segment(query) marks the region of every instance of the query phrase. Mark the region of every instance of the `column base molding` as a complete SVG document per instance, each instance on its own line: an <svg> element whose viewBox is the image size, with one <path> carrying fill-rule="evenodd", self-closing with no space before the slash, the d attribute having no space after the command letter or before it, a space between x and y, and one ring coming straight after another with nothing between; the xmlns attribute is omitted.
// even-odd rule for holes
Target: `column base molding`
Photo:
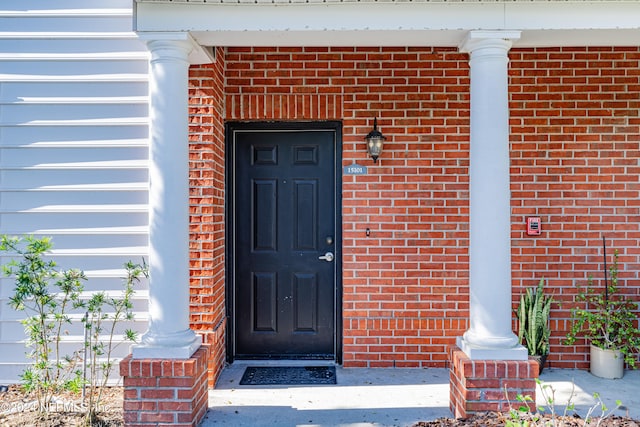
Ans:
<svg viewBox="0 0 640 427"><path fill-rule="evenodd" d="M476 345L470 343L462 337L457 337L457 345L471 360L509 360L524 361L528 360L528 353L525 347L519 344L513 347L507 348L483 347Z"/></svg>
<svg viewBox="0 0 640 427"><path fill-rule="evenodd" d="M188 359L195 353L202 344L202 337L189 329L182 333L178 334L165 342L161 342L161 340L147 337L148 333L143 336L140 344L136 344L131 346L132 359ZM171 345L175 342L181 343L178 345Z"/></svg>
<svg viewBox="0 0 640 427"><path fill-rule="evenodd" d="M535 379L539 376L539 368L537 362L533 360L471 360L458 346L451 346L449 350L450 372L450 410L456 418L466 418L476 413L491 411L506 412L510 409L507 397L513 404L517 402L516 398L518 394L531 396L535 403L536 389Z"/></svg>
<svg viewBox="0 0 640 427"><path fill-rule="evenodd" d="M208 345L202 345L191 357L184 359L134 359L129 355L120 362L120 375L124 377L124 425L128 427L144 427L162 425L168 425L184 427L198 426L206 414L208 407L208 392L207 369L210 349Z"/></svg>

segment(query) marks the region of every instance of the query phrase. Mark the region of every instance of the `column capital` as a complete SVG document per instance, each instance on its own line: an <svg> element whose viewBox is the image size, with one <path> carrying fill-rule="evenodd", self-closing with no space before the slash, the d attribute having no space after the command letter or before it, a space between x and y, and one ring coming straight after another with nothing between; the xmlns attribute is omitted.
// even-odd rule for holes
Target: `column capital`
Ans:
<svg viewBox="0 0 640 427"><path fill-rule="evenodd" d="M459 52L472 53L480 49L485 49L487 48L504 50L505 54L510 49L514 40L520 39L521 31L511 30L497 30L493 31L475 30L469 32L463 41L459 45Z"/></svg>
<svg viewBox="0 0 640 427"><path fill-rule="evenodd" d="M194 48L194 47L190 40L186 39L166 38L153 38L144 40L151 54L151 62L162 61L182 61L188 64L189 62L188 58L190 53Z"/></svg>
<svg viewBox="0 0 640 427"><path fill-rule="evenodd" d="M211 48L203 47L187 32L138 32L137 35L139 39L145 42L152 56L152 61L155 59L160 59L167 56L176 59L183 59L191 64L203 64L215 62L215 57Z"/></svg>

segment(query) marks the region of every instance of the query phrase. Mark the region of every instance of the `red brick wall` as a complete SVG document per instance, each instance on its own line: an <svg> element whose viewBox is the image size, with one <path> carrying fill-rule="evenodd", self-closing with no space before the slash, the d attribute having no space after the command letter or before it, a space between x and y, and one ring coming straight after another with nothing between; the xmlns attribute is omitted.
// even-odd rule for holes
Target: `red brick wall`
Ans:
<svg viewBox="0 0 640 427"><path fill-rule="evenodd" d="M468 328L468 183L469 97L468 56L450 48L229 48L225 54L225 96L194 105L192 122L202 127L191 139L215 146L215 168L222 168L222 127L218 110L224 100L225 120L341 120L343 124L343 164L360 163L369 166L369 175L345 176L342 190L344 243L344 366L446 366L447 347ZM513 273L514 304L523 286L532 286L542 277L548 278L550 291L567 303L574 295L574 283L584 284L589 273L599 274L601 237L604 233L621 252L621 283L627 292L639 298L638 268L640 264L639 195L640 122L638 115L640 92L639 49L592 48L588 49L513 49L510 54ZM585 367L586 347L560 345L567 327L569 303L553 310L552 366ZM376 166L366 157L363 137L370 131L374 116L387 139L382 157ZM221 263L214 263L213 272L198 270L198 250L193 249L194 285L206 287L200 277L215 276L217 289L222 285ZM543 217L543 235L536 237L525 236L525 218L531 214ZM205 173L207 165L198 158L205 148L193 143L195 160L205 168L196 168L191 175ZM215 187L221 192L214 206L222 208L222 177L217 175ZM200 207L196 196L191 209L209 209L209 199ZM210 76L212 69L207 66L192 69ZM365 237L365 228L371 228L371 237ZM222 213L218 225L223 233ZM209 120L205 127L197 121ZM201 84L212 84L208 77ZM215 248L223 248L221 239Z"/></svg>
<svg viewBox="0 0 640 427"><path fill-rule="evenodd" d="M131 354L119 363L120 373L124 378L123 384L124 388L123 416L125 426L148 426L169 425L179 427L190 427L199 425L206 414L208 406L207 361L210 350L209 345L202 345L189 359L132 359Z"/></svg>
<svg viewBox="0 0 640 427"><path fill-rule="evenodd" d="M590 274L594 276L596 285L602 286L602 235L607 238L610 265L614 247L620 251L620 284L624 292L640 300L640 283L638 279L640 268L640 116L640 50L636 48L557 49L515 50L510 53L512 172L512 242L514 289L519 294L522 285L531 286L544 276L556 298L564 303L562 309L556 307L552 314L551 366L587 368L588 349L584 341L575 346L565 346L560 343L567 328L568 310L575 293L575 285L585 285ZM525 235L525 217L535 215L542 217L542 235L533 239Z"/></svg>
<svg viewBox="0 0 640 427"><path fill-rule="evenodd" d="M451 346L449 350L450 370L450 410L456 418L466 418L475 413L490 411L508 412L521 404L517 400L517 396L527 396L536 401L536 379L539 375L539 364L532 359L524 361L508 361L472 360L456 346Z"/></svg>
<svg viewBox="0 0 640 427"><path fill-rule="evenodd" d="M369 167L368 176L344 176L343 190L344 366L444 366L447 357L446 346L467 329L468 305L467 281L468 163L468 58L454 49L372 48L256 48L252 49L229 49L227 57L227 119L335 119L343 121L343 165L356 161ZM386 138L384 154L375 166L366 156L363 138L371 129L374 116ZM365 228L371 228L371 237L365 237Z"/></svg>
<svg viewBox="0 0 640 427"><path fill-rule="evenodd" d="M216 49L216 63L203 66L195 66L190 69L189 96L190 187L190 254L191 282L190 305L191 327L203 336L203 341L211 345L211 351L209 363L209 384L214 384L223 366L225 355L225 312L224 265L225 261L224 168L225 161L224 138L224 50Z"/></svg>

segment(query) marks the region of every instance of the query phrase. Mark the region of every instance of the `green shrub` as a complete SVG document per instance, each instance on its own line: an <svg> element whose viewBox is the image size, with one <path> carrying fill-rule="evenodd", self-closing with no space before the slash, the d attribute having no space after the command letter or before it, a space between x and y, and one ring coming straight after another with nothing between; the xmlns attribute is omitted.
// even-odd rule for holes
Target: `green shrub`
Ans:
<svg viewBox="0 0 640 427"><path fill-rule="evenodd" d="M101 402L102 391L107 384L114 365L112 353L119 343L114 341L117 326L120 322L133 319L133 304L134 286L142 276L148 276L148 269L145 263L137 264L129 262L124 265L127 275L124 281L124 289L120 297L109 296L106 292L95 292L87 299L81 298L86 278L84 272L77 269L58 270L55 261L45 259L45 254L53 248L49 237L37 238L30 236L20 238L2 235L0 239L0 251L10 253L14 258L2 267L6 276L15 278L15 288L10 300L10 306L19 311L25 311L29 316L22 322L27 336L28 355L34 363L24 371L21 378L25 390L36 394L40 412L46 411L54 395L63 390L78 392L89 386L89 401L86 406L86 424L93 424ZM64 332L63 326L72 322L68 312L73 309L86 309L82 322L85 330L85 340L82 347L69 356L60 354L60 342ZM124 340L136 340L136 333L127 328L124 332ZM89 369L88 377L84 366Z"/></svg>

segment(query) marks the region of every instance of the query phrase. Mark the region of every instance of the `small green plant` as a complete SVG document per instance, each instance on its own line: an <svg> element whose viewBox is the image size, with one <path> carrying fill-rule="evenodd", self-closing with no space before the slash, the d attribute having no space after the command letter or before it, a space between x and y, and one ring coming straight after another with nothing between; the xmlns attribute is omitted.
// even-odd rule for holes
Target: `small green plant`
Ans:
<svg viewBox="0 0 640 427"><path fill-rule="evenodd" d="M535 404L531 396L527 395L518 394L516 399L519 404L518 408L513 408L510 401L509 404L510 407L509 412L509 418L505 422L505 427L528 427L538 422L540 418L537 413L531 410L531 404ZM508 391L505 385L505 395L508 402Z"/></svg>
<svg viewBox="0 0 640 427"><path fill-rule="evenodd" d="M589 409L585 418L586 423L591 424L595 421L596 427L600 425L602 421L612 415L614 411L623 406L621 400L615 400L616 405L613 409L609 410L605 403L602 400L598 392L594 392L592 395L597 402ZM599 408L601 412L600 416L594 418L592 415Z"/></svg>
<svg viewBox="0 0 640 427"><path fill-rule="evenodd" d="M544 384L541 380L535 379L536 383L541 394L544 405L537 406L532 397L528 395L518 394L516 398L519 406L515 409L509 400L507 387L505 385L505 394L509 407L509 417L505 422L506 427L544 427L548 426L559 427L564 426L569 414L575 410L575 404L572 400L575 396L575 385L573 382L570 395L561 413L556 408L555 391L550 385ZM610 410L604 403L598 393L592 393L596 403L588 408L585 418L585 426L591 426L598 427L603 421L612 416L614 412L622 406L622 402L616 399L616 406ZM601 411L599 416L595 417L593 415L598 408ZM573 425L573 418L568 424Z"/></svg>
<svg viewBox="0 0 640 427"><path fill-rule="evenodd" d="M540 379L535 379L536 383L541 393L545 406L539 406L537 411L544 412L549 412L552 419L556 420L558 416L555 405L556 404L555 391L550 385L543 383ZM564 407L562 417L566 417L569 411L573 411L575 409L575 405L572 400L575 395L575 383L572 382L572 389L568 400Z"/></svg>
<svg viewBox="0 0 640 427"><path fill-rule="evenodd" d="M519 305L516 311L516 315L518 320L518 337L520 341L527 349L529 355L536 356L543 356L549 354L549 342L551 331L549 325L549 315L553 298L544 295L544 288L545 280L541 279L536 288L530 288L521 296Z"/></svg>
<svg viewBox="0 0 640 427"><path fill-rule="evenodd" d="M141 276L148 277L148 269L143 260L143 264L126 263L125 268L127 275L124 281L124 290L121 297L115 298L104 292L95 292L86 303L87 312L83 321L86 329L85 352L85 357L88 357L89 375L87 382L89 386L89 401L87 406L88 410L86 417L86 425L92 425L96 419L97 411L100 406L103 391L106 386L114 365L112 357L112 352L121 342L114 342L114 337L116 333L116 327L121 321L133 319L133 308L132 297L134 293L134 285L139 282ZM136 341L136 332L126 328L124 332L124 339L130 341Z"/></svg>
<svg viewBox="0 0 640 427"><path fill-rule="evenodd" d="M605 285L602 291L597 290L593 282L593 277L589 277L586 289L579 288L576 300L581 305L571 308L573 322L567 336L565 342L570 345L574 343L578 337L583 337L590 341L594 346L607 350L619 350L630 368L636 368L637 362L637 354L640 349L640 329L636 325L638 304L619 293L618 282L618 252L614 251L614 263L609 269L610 279L607 284L605 276Z"/></svg>
<svg viewBox="0 0 640 427"><path fill-rule="evenodd" d="M61 354L60 343L64 326L71 323L70 310L81 306L80 293L83 289L83 282L86 278L83 272L74 269L58 271L55 262L44 258L45 253L53 246L49 238L38 239L31 236L20 238L3 235L0 240L0 250L19 257L2 266L5 276L15 277L15 287L9 303L12 308L28 313L28 317L22 321L27 337L27 345L30 349L28 356L34 362L21 376L25 390L35 393L40 411L46 410L54 394L63 389L75 390L81 383L81 372L77 367L77 358Z"/></svg>

